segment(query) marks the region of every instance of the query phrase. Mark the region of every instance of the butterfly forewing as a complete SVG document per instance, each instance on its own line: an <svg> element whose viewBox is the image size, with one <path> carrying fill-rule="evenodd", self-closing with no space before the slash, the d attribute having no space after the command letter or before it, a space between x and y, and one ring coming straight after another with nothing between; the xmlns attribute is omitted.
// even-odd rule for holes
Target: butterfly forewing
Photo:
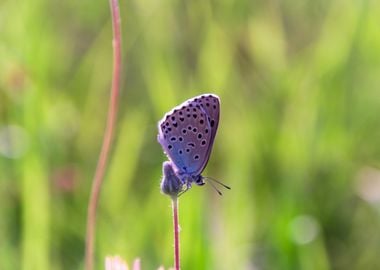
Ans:
<svg viewBox="0 0 380 270"><path fill-rule="evenodd" d="M205 111L206 115L211 127L211 148L216 134L219 122L220 107L220 103L219 98L215 95L209 94L205 94L194 98L189 102L195 103L201 106L201 108Z"/></svg>
<svg viewBox="0 0 380 270"><path fill-rule="evenodd" d="M212 129L205 111L202 107L195 102L187 101L168 113L159 123L159 131L158 140L169 158L175 165L178 171L190 175L197 175L202 172L208 160L210 152L209 148L211 144L212 136Z"/></svg>
<svg viewBox="0 0 380 270"><path fill-rule="evenodd" d="M206 113L207 119L209 123L211 129L211 133L210 144L208 148L207 156L208 158L211 154L211 153L219 122L220 108L220 103L219 98L215 95L209 94L206 94L196 97L189 102L191 102L195 103L201 106L202 110ZM204 168L207 165L208 159L207 157L205 164L203 164Z"/></svg>

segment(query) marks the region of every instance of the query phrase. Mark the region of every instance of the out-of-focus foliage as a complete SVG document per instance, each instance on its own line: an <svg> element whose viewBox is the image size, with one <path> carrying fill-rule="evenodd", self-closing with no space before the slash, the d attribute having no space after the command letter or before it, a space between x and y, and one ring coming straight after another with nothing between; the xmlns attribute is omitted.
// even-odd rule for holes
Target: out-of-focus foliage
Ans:
<svg viewBox="0 0 380 270"><path fill-rule="evenodd" d="M159 265L172 266L172 224L169 198L160 194L159 184L164 156L156 140L156 122L171 108L188 98L206 92L218 93L222 101L221 123L206 174L233 186L221 199L210 187L195 187L180 198L181 247L182 269L304 269L309 270L380 269L380 26L380 1L323 0L313 1L226 1L150 1L121 1L124 63L120 112L114 146L100 200L96 242L97 269L102 269L105 254L119 254L129 261L140 256L143 269L156 269ZM85 224L88 198L104 130L112 67L111 26L107 1L3 0L0 4L0 269L83 269Z"/></svg>

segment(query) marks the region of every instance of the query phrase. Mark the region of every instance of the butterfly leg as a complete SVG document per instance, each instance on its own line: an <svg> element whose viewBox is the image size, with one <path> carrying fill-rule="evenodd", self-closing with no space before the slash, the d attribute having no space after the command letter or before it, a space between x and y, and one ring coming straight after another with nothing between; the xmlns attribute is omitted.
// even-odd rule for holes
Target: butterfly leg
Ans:
<svg viewBox="0 0 380 270"><path fill-rule="evenodd" d="M189 183L187 183L185 189L181 191L178 195L178 197L182 195L187 192L187 191L191 189L191 184Z"/></svg>

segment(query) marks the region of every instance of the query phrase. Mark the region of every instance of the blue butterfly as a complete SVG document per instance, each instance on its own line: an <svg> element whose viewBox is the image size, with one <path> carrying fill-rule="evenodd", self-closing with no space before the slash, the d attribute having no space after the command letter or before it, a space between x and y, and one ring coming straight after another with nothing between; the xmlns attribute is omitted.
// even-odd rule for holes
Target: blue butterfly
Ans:
<svg viewBox="0 0 380 270"><path fill-rule="evenodd" d="M203 94L184 102L165 115L158 125L158 140L170 161L164 163L163 170L164 175L163 188L170 178L171 183L167 183L168 191L176 193L181 192L185 184L186 190L190 188L193 183L200 185L205 185L204 178L201 174L206 166L209 159L219 123L220 107L220 100L218 96L211 94ZM230 188L213 179L211 179L228 188Z"/></svg>

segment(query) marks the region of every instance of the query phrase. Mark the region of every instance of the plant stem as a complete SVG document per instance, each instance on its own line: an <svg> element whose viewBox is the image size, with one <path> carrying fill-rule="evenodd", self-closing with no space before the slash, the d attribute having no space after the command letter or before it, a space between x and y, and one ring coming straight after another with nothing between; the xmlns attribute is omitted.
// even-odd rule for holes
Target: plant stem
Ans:
<svg viewBox="0 0 380 270"><path fill-rule="evenodd" d="M180 270L180 257L179 236L179 231L178 212L178 197L174 196L173 195L172 200L173 217L174 235L174 262L175 270Z"/></svg>
<svg viewBox="0 0 380 270"><path fill-rule="evenodd" d="M95 236L96 212L101 188L103 181L113 135L118 109L118 98L120 90L121 53L121 42L120 19L120 15L118 3L118 0L110 0L110 5L113 29L113 69L112 82L106 128L103 140L103 142L96 170L93 180L88 209L87 218L86 246L85 249L85 270L92 270L94 263L94 244Z"/></svg>

